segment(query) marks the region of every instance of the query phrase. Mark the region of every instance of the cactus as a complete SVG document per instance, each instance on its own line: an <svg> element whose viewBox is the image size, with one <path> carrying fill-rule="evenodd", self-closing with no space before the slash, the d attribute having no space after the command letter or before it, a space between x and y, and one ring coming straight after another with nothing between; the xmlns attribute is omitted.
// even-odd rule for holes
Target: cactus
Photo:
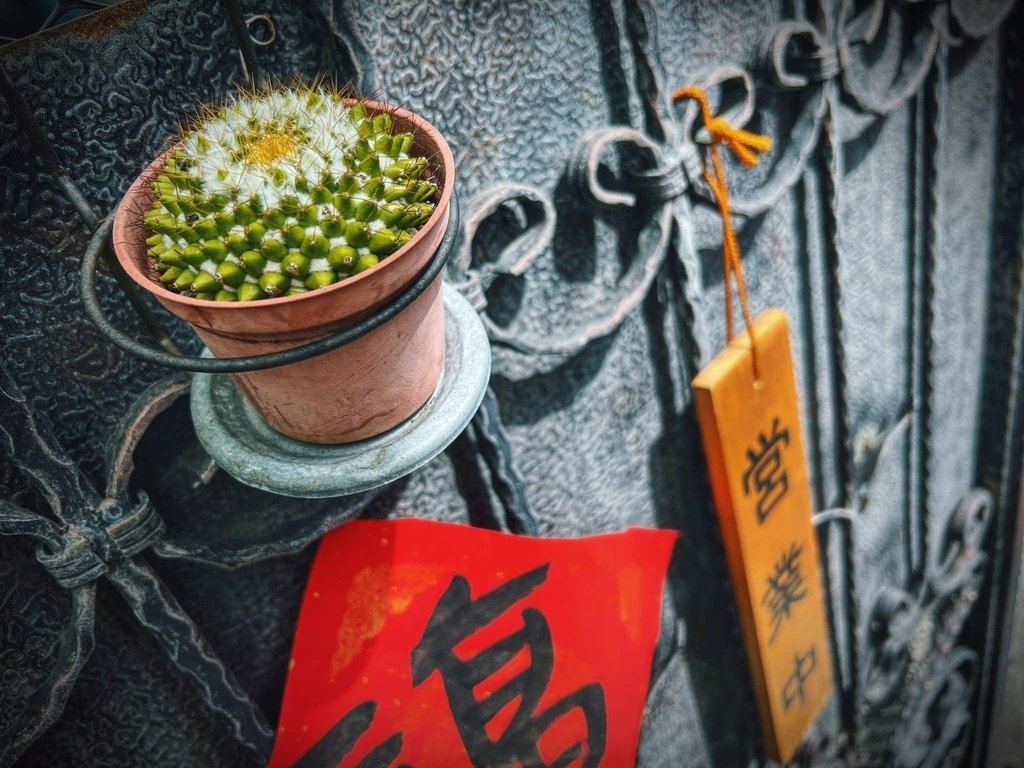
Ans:
<svg viewBox="0 0 1024 768"><path fill-rule="evenodd" d="M143 218L152 235L147 239L148 252L164 287L182 294L215 301L246 301L298 294L330 285L370 268L405 244L432 214L438 189L431 181L428 159L412 155L413 134L395 133L388 113L368 114L362 102L348 107L338 93L322 87L296 86L285 89L235 95L221 108L208 111L194 127L184 132L152 186L156 199Z"/></svg>

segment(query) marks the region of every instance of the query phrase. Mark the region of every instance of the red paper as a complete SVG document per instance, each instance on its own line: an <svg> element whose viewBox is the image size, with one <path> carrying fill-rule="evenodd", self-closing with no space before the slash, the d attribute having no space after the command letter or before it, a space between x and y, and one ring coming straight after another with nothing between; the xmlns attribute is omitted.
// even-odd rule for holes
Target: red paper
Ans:
<svg viewBox="0 0 1024 768"><path fill-rule="evenodd" d="M354 521L323 538L308 581L295 638L271 768L321 768L385 766L424 768L489 768L493 766L617 768L634 764L655 644L658 636L665 575L676 533L643 529L577 539L538 539L428 520Z"/></svg>

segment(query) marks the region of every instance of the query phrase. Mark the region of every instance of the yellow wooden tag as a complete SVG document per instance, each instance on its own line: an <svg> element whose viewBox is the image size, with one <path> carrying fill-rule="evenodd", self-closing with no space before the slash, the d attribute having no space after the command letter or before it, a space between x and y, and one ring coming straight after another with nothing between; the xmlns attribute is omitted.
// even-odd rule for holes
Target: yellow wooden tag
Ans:
<svg viewBox="0 0 1024 768"><path fill-rule="evenodd" d="M784 763L792 759L805 734L832 693L830 644L824 609L816 536L811 520L811 504L786 316L781 310L770 309L755 319L752 330L760 364L761 381L755 381L748 334L739 335L693 382L697 413L716 505L738 605L766 746L771 757Z"/></svg>

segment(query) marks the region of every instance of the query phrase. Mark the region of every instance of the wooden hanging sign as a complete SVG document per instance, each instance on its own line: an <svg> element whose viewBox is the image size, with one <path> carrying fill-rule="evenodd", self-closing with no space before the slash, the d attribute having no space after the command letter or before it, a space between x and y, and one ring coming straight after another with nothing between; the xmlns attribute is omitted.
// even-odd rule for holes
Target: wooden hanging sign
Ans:
<svg viewBox="0 0 1024 768"><path fill-rule="evenodd" d="M831 695L832 679L829 636L824 609L816 534L811 521L812 511L786 315L773 308L755 318L749 334L738 335L720 355L695 378L692 388L716 506L739 609L766 746L772 757L784 763L791 760L810 725ZM756 378L749 335L754 336L760 379Z"/></svg>

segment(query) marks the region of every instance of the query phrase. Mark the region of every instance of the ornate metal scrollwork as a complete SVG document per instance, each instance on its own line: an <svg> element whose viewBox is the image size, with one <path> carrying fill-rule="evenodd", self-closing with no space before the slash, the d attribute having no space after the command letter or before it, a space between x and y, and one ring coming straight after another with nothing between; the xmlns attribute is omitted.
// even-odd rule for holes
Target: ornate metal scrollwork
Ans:
<svg viewBox="0 0 1024 768"><path fill-rule="evenodd" d="M806 21L792 21L777 25L771 37L769 51L771 71L775 82L779 87L790 89L800 89L808 87L812 82L822 82L836 77L841 70L837 49L831 45L817 26Z"/></svg>
<svg viewBox="0 0 1024 768"><path fill-rule="evenodd" d="M868 620L868 652L865 662L866 672L863 693L865 700L872 705L880 705L891 701L902 683L911 659L909 648L912 638L912 632L919 618L918 607L911 596L893 587L885 587L876 598Z"/></svg>
<svg viewBox="0 0 1024 768"><path fill-rule="evenodd" d="M987 556L983 548L984 539L990 525L994 509L993 498L985 491L979 489L970 492L949 518L928 574L928 583L938 597L944 598L970 588L977 588L982 578Z"/></svg>
<svg viewBox="0 0 1024 768"><path fill-rule="evenodd" d="M498 275L528 278L527 268L550 245L555 225L554 208L546 193L529 186L510 184L500 185L472 201L457 269L464 276L455 278L470 300L479 307L492 342L522 355L569 357L594 340L613 332L646 295L665 257L670 233L671 209L664 199L648 214L642 212L651 205L644 203L644 194L653 195L651 178L623 177L624 188L607 188L599 174L601 154L623 144L647 150L658 146L635 130L612 128L591 133L578 144L569 161L568 174L573 184L588 191L592 201L602 206L634 208L644 219L631 260L616 287L617 299L603 315L552 333L540 335L517 325L501 326L487 315L484 292ZM474 260L474 252L487 252L488 248L477 240L485 222L500 210L510 206L516 211L519 233L505 241L492 261Z"/></svg>
<svg viewBox="0 0 1024 768"><path fill-rule="evenodd" d="M532 186L523 184L503 184L492 188L472 200L470 204L471 212L463 227L461 246L448 271L457 286L480 313L491 336L495 339L513 335L491 322L483 311L486 307L486 292L498 275L521 277L537 257L550 245L556 222L555 209L546 193ZM518 231L501 248L496 261L474 259L474 250L484 247L477 240L478 229L503 207L513 214Z"/></svg>
<svg viewBox="0 0 1024 768"><path fill-rule="evenodd" d="M866 8L857 10L854 0L843 0L840 9L838 51L843 73L844 90L862 110L878 115L886 115L894 111L920 90L930 70L939 45L939 40L947 8L941 4L888 3L883 0L872 0ZM904 36L911 39L909 54L901 57L893 53L880 59L900 62L900 71L880 90L870 84L886 78L873 70L865 51L879 39L887 50L895 52L901 46ZM905 25L914 28L911 35L906 34Z"/></svg>
<svg viewBox="0 0 1024 768"><path fill-rule="evenodd" d="M906 768L929 768L958 764L972 720L971 702L978 675L978 658L976 652L958 644L962 628L979 594L986 557L982 547L995 502L985 490L971 490L948 518L934 562L916 596L887 586L876 596L867 627L862 716L877 723L861 732L858 747L859 765L881 760Z"/></svg>
<svg viewBox="0 0 1024 768"><path fill-rule="evenodd" d="M765 157L771 165L766 177L754 191L741 190L731 199L731 207L735 214L754 216L771 209L802 177L807 164L818 143L821 125L826 109L825 93L821 84L828 79L795 75L793 41L809 36L824 49L825 45L811 24L786 24L777 27L772 31L770 63L773 78L789 91L809 91L801 94L796 121L779 140L776 150ZM757 110L757 97L753 76L744 69L730 65L723 65L696 79L714 101L729 98L734 105L723 113L732 125L744 127ZM691 102L683 113L680 134L684 146L680 150L694 191L707 202L713 199L699 166L696 144L707 140L705 128L695 129L697 114L695 106ZM802 80L806 82L801 86L791 85Z"/></svg>
<svg viewBox="0 0 1024 768"><path fill-rule="evenodd" d="M150 566L134 557L163 535L163 523L143 494L135 504L128 502L122 473L115 471L110 495L101 498L56 442L46 425L41 423L5 367L0 364L0 443L19 468L33 480L47 498L54 520L5 502L0 507L1 534L31 536L41 542L38 559L62 586L72 591L72 613L61 638L60 654L46 683L31 696L21 715L4 734L0 762L13 761L39 733L55 721L93 644L95 580L101 576L107 578L125 598L139 622L154 634L177 667L196 683L208 706L225 716L238 740L267 755L273 734L263 717ZM166 404L167 397L156 396L141 417L143 423ZM123 440L129 445L136 439L134 430L126 430ZM127 446L118 446L113 455L128 457Z"/></svg>
<svg viewBox="0 0 1024 768"><path fill-rule="evenodd" d="M895 745L895 765L901 768L933 768L958 765L963 758L966 745L964 741L973 719L969 707L976 684L978 669L978 656L971 649L959 647L941 659L933 676L924 685L924 692L906 722L897 729Z"/></svg>

